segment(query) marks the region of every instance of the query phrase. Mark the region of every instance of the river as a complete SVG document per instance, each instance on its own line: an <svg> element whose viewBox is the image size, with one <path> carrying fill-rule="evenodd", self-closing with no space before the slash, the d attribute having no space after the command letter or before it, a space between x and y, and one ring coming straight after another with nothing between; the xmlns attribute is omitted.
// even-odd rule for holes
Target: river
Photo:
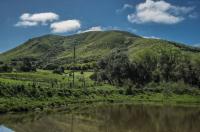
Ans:
<svg viewBox="0 0 200 132"><path fill-rule="evenodd" d="M74 112L67 112L63 111L57 112L38 112L30 113L12 114L8 114L0 115L0 132L200 132L200 107L194 106L180 106L158 105L144 105L122 104L102 104L98 105L93 105L90 107L86 107L78 111Z"/></svg>

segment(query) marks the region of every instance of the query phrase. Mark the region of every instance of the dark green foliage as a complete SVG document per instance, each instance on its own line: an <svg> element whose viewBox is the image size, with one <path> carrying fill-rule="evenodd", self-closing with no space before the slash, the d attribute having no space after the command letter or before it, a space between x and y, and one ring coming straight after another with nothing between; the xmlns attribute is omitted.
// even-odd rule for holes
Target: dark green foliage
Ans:
<svg viewBox="0 0 200 132"><path fill-rule="evenodd" d="M141 58L140 59L140 60L135 62L137 65L136 69L139 71L137 75L141 75L139 74L140 72L144 78L142 81L143 82L147 83L152 81L157 82L163 82L161 81L170 82L168 81L176 82L182 80L186 83L193 85L200 86L199 84L200 80L199 75L200 77L200 63L197 61L194 63L191 56L187 54L182 53L181 51L177 49L163 48L161 47L157 53L153 53L152 51L143 53ZM141 71L145 71L146 72L142 72L142 74ZM139 77L139 78L143 79L140 77Z"/></svg>
<svg viewBox="0 0 200 132"><path fill-rule="evenodd" d="M181 53L180 50L167 48L161 48L157 53L150 50L145 52L141 54L139 59L132 62L130 62L126 54L119 51L111 53L111 54L99 61L98 66L98 71L91 77L95 80L100 81L105 81L111 84L120 85L124 85L133 84L140 87L145 85L150 82L157 82L155 83L164 82L171 82L184 81L184 83L200 87L200 65L199 61L193 62L191 56Z"/></svg>
<svg viewBox="0 0 200 132"><path fill-rule="evenodd" d="M54 68L53 73L60 74L64 73L64 67L59 67L55 69Z"/></svg>
<svg viewBox="0 0 200 132"><path fill-rule="evenodd" d="M114 84L123 85L125 79L129 78L131 71L130 66L130 62L126 54L122 53L119 50L112 53L108 56L102 59L98 62L98 67L100 71L99 71L100 73L98 79L101 80L107 80L110 84Z"/></svg>
<svg viewBox="0 0 200 132"><path fill-rule="evenodd" d="M58 65L54 64L50 63L52 64L48 64L43 67L43 69L48 70L53 70L58 68Z"/></svg>
<svg viewBox="0 0 200 132"><path fill-rule="evenodd" d="M9 66L6 64L2 65L0 65L0 73L3 72L12 72L12 70L13 70L11 66Z"/></svg>
<svg viewBox="0 0 200 132"><path fill-rule="evenodd" d="M126 89L126 95L133 95L133 92L131 87L130 87Z"/></svg>
<svg viewBox="0 0 200 132"><path fill-rule="evenodd" d="M31 59L27 58L23 58L21 62L20 64L19 62L19 65L17 69L19 71L27 72L36 71L36 66L35 66L33 61Z"/></svg>
<svg viewBox="0 0 200 132"><path fill-rule="evenodd" d="M95 68L96 66L96 62L91 62L89 63L79 63L75 65L73 63L65 65L65 68L68 70L91 70Z"/></svg>
<svg viewBox="0 0 200 132"><path fill-rule="evenodd" d="M97 72L97 71L93 73L90 77L91 80L98 81L97 79L97 75L101 73L99 72ZM102 81L101 79L100 81Z"/></svg>

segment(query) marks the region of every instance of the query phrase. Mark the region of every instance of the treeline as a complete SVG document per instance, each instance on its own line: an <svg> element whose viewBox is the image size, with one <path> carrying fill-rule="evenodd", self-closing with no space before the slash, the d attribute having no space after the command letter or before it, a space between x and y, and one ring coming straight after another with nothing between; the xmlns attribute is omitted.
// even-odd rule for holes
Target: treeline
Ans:
<svg viewBox="0 0 200 132"><path fill-rule="evenodd" d="M57 69L61 66L65 68L67 70L89 70L94 69L95 66L96 68L96 62L91 62L83 63L77 62L74 66L73 62L70 62L63 65L57 64L52 63L44 65L43 67L39 67L40 69L49 70L53 70Z"/></svg>
<svg viewBox="0 0 200 132"><path fill-rule="evenodd" d="M2 61L0 64L0 74L1 72L5 72L20 71L25 72L36 71L36 64L35 64L33 59L29 58L22 58L24 59L17 60L13 60L9 63L7 64L6 62L5 65Z"/></svg>
<svg viewBox="0 0 200 132"><path fill-rule="evenodd" d="M78 71L93 70L96 66L96 62L84 62L81 63L77 62L74 66L74 64L70 62L64 65L60 65L55 63L49 63L43 66L41 66L39 62L33 58L20 58L18 59L14 59L8 62L0 62L0 72L10 72L14 71L25 72L32 72L36 71L36 69L52 70L54 72L52 73L57 73L59 74L64 73L64 70L74 70Z"/></svg>
<svg viewBox="0 0 200 132"><path fill-rule="evenodd" d="M160 48L156 51L150 50L145 51L139 54L135 57L133 61L130 61L127 55L119 50L113 52L99 61L97 64L97 68L95 74L91 78L97 81L103 81L113 85L117 85L121 86L126 85L141 87L151 82L157 83L166 82L177 82L181 81L185 83L185 84L189 84L195 86L200 87L200 58L195 59L188 54L182 52L178 49L174 48L167 48L163 47L165 48Z"/></svg>

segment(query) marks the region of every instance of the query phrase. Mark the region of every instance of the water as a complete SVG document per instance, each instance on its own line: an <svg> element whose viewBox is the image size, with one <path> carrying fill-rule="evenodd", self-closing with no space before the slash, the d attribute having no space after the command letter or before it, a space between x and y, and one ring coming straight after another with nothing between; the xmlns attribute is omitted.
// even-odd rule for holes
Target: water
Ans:
<svg viewBox="0 0 200 132"><path fill-rule="evenodd" d="M8 128L3 125L0 125L0 132L14 132L14 131Z"/></svg>
<svg viewBox="0 0 200 132"><path fill-rule="evenodd" d="M14 132L12 131L21 132L200 132L200 107L192 107L170 106L163 106L141 105L99 105L83 109L81 109L81 112L77 112L73 114L66 112L61 112L46 114L48 113L38 113L16 114L8 114L0 116L0 132Z"/></svg>

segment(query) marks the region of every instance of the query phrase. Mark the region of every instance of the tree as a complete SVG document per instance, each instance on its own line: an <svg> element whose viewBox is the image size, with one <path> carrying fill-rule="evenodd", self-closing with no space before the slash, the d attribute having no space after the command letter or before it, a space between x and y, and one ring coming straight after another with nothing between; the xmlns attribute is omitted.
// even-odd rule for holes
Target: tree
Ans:
<svg viewBox="0 0 200 132"><path fill-rule="evenodd" d="M115 85L127 85L127 81L131 82L133 86L140 87L152 82L158 83L163 82L173 82L184 81L184 83L200 87L200 62L199 55L195 58L186 52L181 52L180 49L168 46L169 47L164 47L160 46L159 48L155 49L148 49L141 52L137 53L137 55L132 62L130 62L127 55L119 50L113 52L99 61L97 64L97 70L95 74L90 77L97 81L103 81Z"/></svg>
<svg viewBox="0 0 200 132"><path fill-rule="evenodd" d="M97 78L102 81L108 81L108 83L112 84L123 85L123 80L127 79L129 77L130 71L130 62L127 55L124 53L118 50L114 52L113 52L109 55L99 61L97 65L98 65L98 69L99 71L97 75Z"/></svg>
<svg viewBox="0 0 200 132"><path fill-rule="evenodd" d="M55 69L54 68L53 73L60 74L64 73L64 67L59 67Z"/></svg>
<svg viewBox="0 0 200 132"><path fill-rule="evenodd" d="M7 65L7 64L0 66L0 72L12 72L13 68L12 67Z"/></svg>
<svg viewBox="0 0 200 132"><path fill-rule="evenodd" d="M36 71L36 67L32 61L30 60L32 59L27 58L23 58L22 63L20 65L18 70L20 71L27 72Z"/></svg>

